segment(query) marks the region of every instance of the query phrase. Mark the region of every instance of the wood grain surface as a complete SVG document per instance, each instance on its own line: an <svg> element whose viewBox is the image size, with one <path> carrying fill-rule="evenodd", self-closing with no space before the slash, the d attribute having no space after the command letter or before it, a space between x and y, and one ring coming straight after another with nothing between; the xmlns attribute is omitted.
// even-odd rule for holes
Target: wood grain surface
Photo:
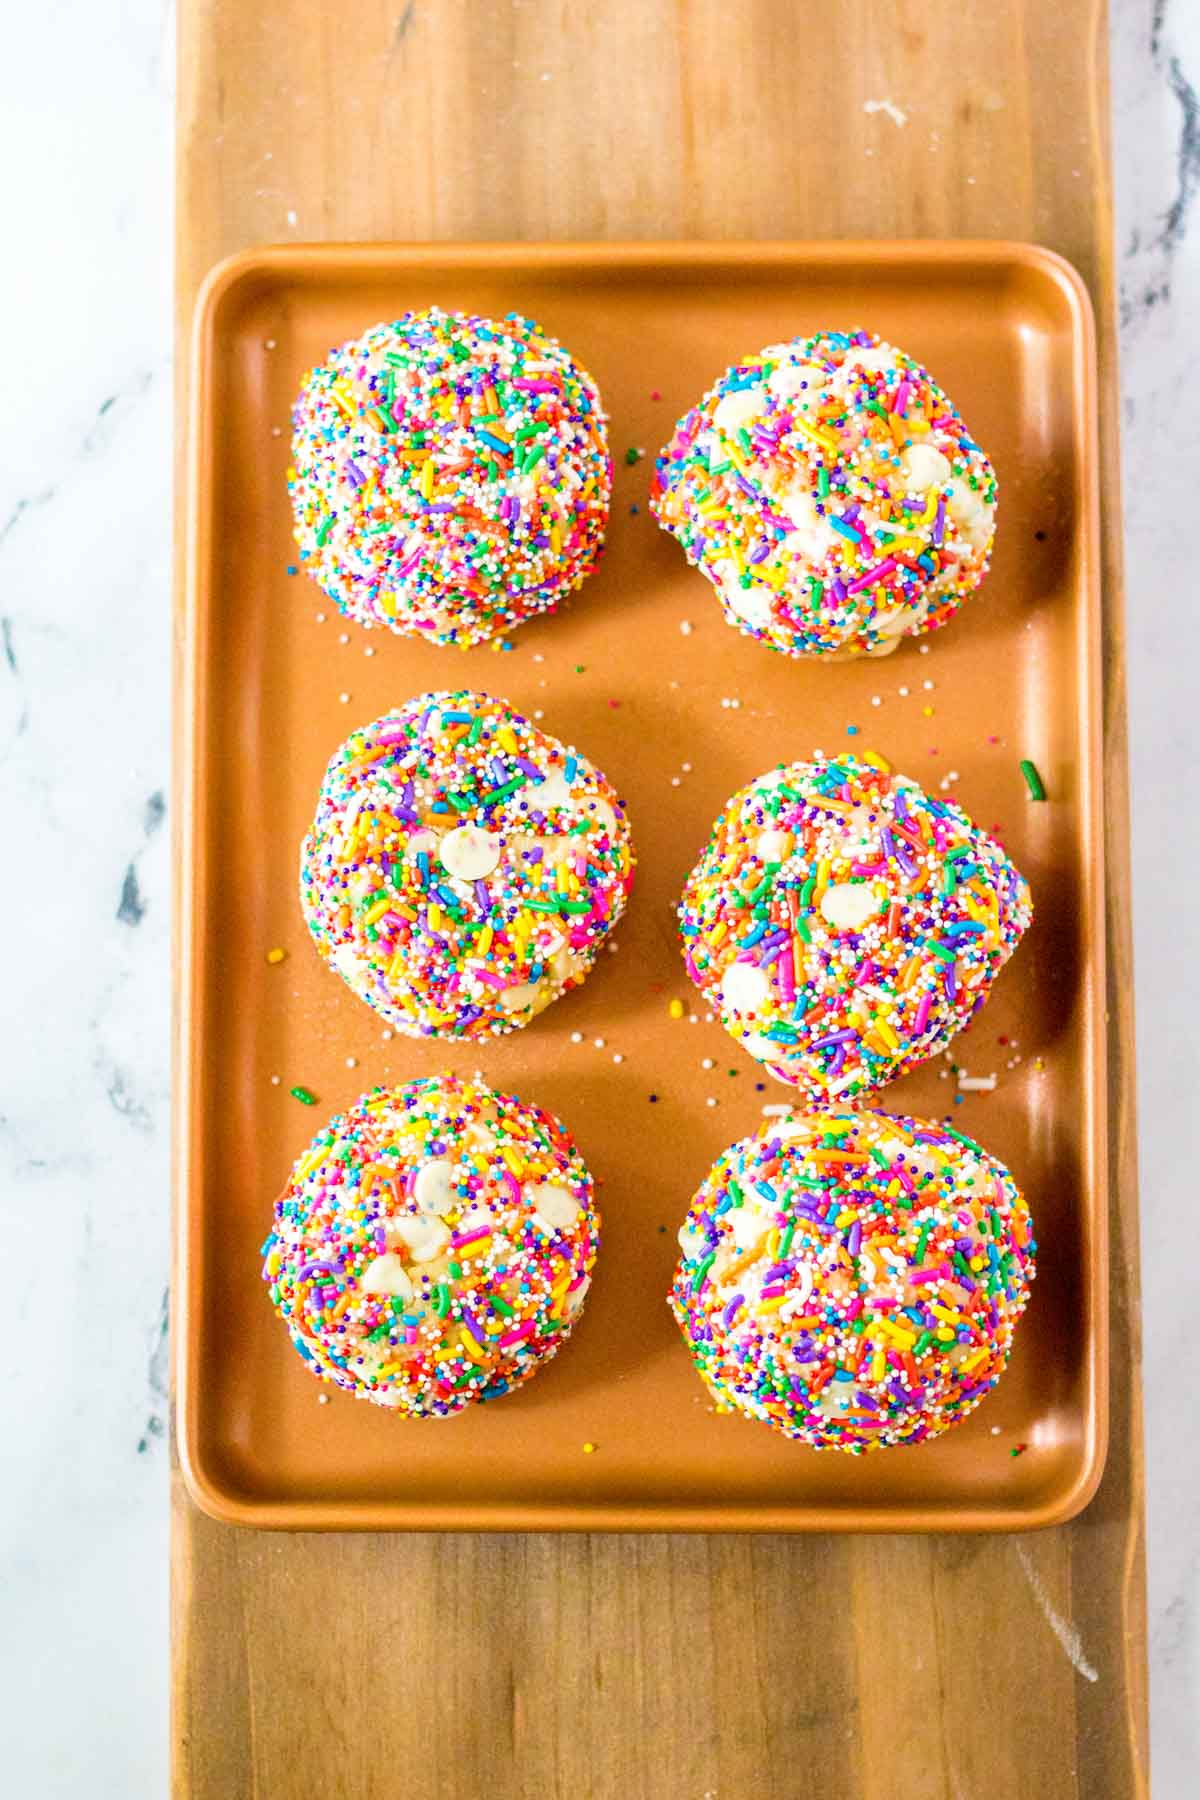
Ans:
<svg viewBox="0 0 1200 1800"><path fill-rule="evenodd" d="M1099 316L1103 387L1113 1377L1110 1458L1097 1500L1070 1526L1026 1538L316 1537L241 1532L206 1521L174 1486L174 1789L196 1799L473 1800L491 1793L666 1800L834 1800L1108 1799L1147 1792L1143 1505L1124 673L1105 8L1101 0L1058 0L1053 7L989 0L618 0L587 6L529 0L183 0L179 25L178 314L181 347L199 278L218 257L258 241L342 239L680 238L926 235L1031 238L1065 253L1088 280Z"/></svg>

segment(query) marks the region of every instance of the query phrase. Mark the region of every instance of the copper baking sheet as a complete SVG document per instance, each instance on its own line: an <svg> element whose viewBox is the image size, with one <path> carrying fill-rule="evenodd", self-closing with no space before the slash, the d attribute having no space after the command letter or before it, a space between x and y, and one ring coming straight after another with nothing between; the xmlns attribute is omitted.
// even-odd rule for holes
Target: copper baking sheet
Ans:
<svg viewBox="0 0 1200 1800"><path fill-rule="evenodd" d="M1106 1409L1106 1212L1095 374L1091 310L1076 274L1046 251L1006 244L290 247L249 252L215 270L200 299L196 330L182 679L178 1206L175 1332L179 1447L190 1490L208 1512L239 1523L310 1528L1009 1530L1065 1520L1088 1501L1103 1467ZM1007 1160L1031 1197L1041 1249L1039 1278L1007 1378L963 1427L935 1444L857 1458L809 1451L710 1407L664 1304L682 1212L714 1155L788 1097L695 1008L678 953L671 906L718 808L733 789L778 760L843 746L872 747L937 791L945 781L977 821L1000 834L1034 887L1037 921L953 1057L971 1078L997 1075L994 1091L964 1090L943 1062L908 1076L883 1097L897 1110L947 1117ZM418 1045L395 1037L318 962L297 909L296 854L328 755L350 728L420 690L460 683L499 693L595 758L628 799L641 866L630 910L591 979L523 1032L480 1048ZM260 1287L258 1250L288 1166L319 1123L366 1087L442 1067L469 1070L554 1109L570 1125L600 1181L605 1227L596 1283L581 1325L558 1359L521 1392L443 1424L410 1425L314 1382L293 1352ZM285 482L291 402L305 368L369 324L430 303L494 314L533 314L597 376L610 413L617 481L603 567L561 614L515 631L511 649L443 650L348 625L295 564ZM797 664L736 635L645 505L651 462L676 417L738 354L802 331L850 325L875 328L929 363L994 459L1002 485L998 545L987 586L944 631L881 662ZM1031 802L1017 766L1027 756L1042 771L1049 799ZM300 1083L320 1097L310 1110L289 1095Z"/></svg>

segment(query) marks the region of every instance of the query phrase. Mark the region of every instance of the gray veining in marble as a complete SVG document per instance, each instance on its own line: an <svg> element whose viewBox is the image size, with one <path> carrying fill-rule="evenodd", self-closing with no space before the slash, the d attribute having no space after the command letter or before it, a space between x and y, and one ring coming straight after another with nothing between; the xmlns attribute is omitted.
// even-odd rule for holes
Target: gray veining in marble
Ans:
<svg viewBox="0 0 1200 1800"><path fill-rule="evenodd" d="M170 496L170 244L173 24L170 3L129 0L117 8L67 1L14 14L0 74L0 167L37 173L5 184L7 242L21 253L0 284L0 339L24 347L0 373L0 794L5 840L37 883L0 883L0 936L19 947L5 971L6 1029L0 1067L0 1190L9 1281L0 1391L0 1591L5 1596L0 1672L8 1792L77 1800L166 1791L166 1277L168 1234L168 741ZM1189 1253L1200 1147L1200 1042L1191 1023L1200 953L1195 805L1180 825L1177 796L1200 779L1194 715L1200 623L1190 524L1200 500L1200 34L1196 0L1113 0L1114 102L1122 337L1145 1288L1153 1760L1159 1800L1184 1800L1200 1766L1200 1581L1196 1527L1200 1448L1186 1381L1200 1345Z"/></svg>

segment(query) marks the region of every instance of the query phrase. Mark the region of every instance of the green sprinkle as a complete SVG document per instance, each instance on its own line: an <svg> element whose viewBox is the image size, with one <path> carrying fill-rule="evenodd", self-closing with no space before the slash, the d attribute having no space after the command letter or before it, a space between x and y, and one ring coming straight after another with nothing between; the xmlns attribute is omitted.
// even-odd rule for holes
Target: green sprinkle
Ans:
<svg viewBox="0 0 1200 1800"><path fill-rule="evenodd" d="M290 1091L291 1095L303 1104L310 1106L316 1104L316 1096L309 1090L302 1086L294 1086Z"/></svg>
<svg viewBox="0 0 1200 1800"><path fill-rule="evenodd" d="M318 530L315 541L318 548L324 547L336 520L336 513L330 513L323 521Z"/></svg>
<svg viewBox="0 0 1200 1800"><path fill-rule="evenodd" d="M1046 797L1046 791L1041 777L1034 763L1026 758L1020 761L1020 769L1026 783L1030 797L1034 801L1044 801Z"/></svg>
<svg viewBox="0 0 1200 1800"><path fill-rule="evenodd" d="M914 1358L921 1356L933 1340L933 1333L927 1330L919 1335L913 1348Z"/></svg>
<svg viewBox="0 0 1200 1800"><path fill-rule="evenodd" d="M626 465L631 467L635 465L644 457L645 453L644 449L634 446L629 446L624 453L624 460Z"/></svg>
<svg viewBox="0 0 1200 1800"><path fill-rule="evenodd" d="M451 1299L450 1288L444 1283L437 1283L432 1291L432 1303L435 1314L440 1318L445 1318L449 1311Z"/></svg>
<svg viewBox="0 0 1200 1800"><path fill-rule="evenodd" d="M693 1294L699 1291L715 1259L715 1251L709 1253L697 1266L692 1279L692 1290Z"/></svg>

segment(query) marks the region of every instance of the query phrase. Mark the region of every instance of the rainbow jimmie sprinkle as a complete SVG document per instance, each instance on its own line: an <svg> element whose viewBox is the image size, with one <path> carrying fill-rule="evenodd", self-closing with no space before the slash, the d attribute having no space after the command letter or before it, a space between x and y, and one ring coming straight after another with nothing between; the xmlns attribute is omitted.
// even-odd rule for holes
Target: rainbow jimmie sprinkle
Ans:
<svg viewBox="0 0 1200 1800"><path fill-rule="evenodd" d="M344 614L366 626L380 625L442 644L472 645L553 608L596 567L607 524L612 476L605 420L596 384L565 350L530 320L511 314L502 322L432 308L371 329L338 349L306 376L294 410L290 491L301 560Z"/></svg>
<svg viewBox="0 0 1200 1800"><path fill-rule="evenodd" d="M301 846L300 903L319 953L355 991L401 1032L411 1036L476 1039L524 1026L561 994L581 983L624 908L633 877L634 857L624 805L604 776L583 755L541 730L503 701L467 690L425 693L352 734L331 759L322 784L314 821Z"/></svg>
<svg viewBox="0 0 1200 1800"><path fill-rule="evenodd" d="M571 1331L589 1287L600 1232L591 1176L566 1128L548 1111L446 1074L368 1093L323 1129L297 1163L275 1208L274 1228L263 1247L263 1280L298 1352L318 1377L409 1418L443 1418L522 1385L555 1353Z"/></svg>
<svg viewBox="0 0 1200 1800"><path fill-rule="evenodd" d="M679 902L680 929L687 971L730 1033L780 1080L800 1088L812 1105L854 1100L940 1051L974 1014L1032 919L1029 887L1001 848L951 801L935 799L877 759L845 755L780 766L735 794L721 813Z"/></svg>
<svg viewBox="0 0 1200 1800"><path fill-rule="evenodd" d="M682 1254L668 1300L700 1374L721 1408L739 1411L813 1447L856 1453L932 1439L961 1421L995 1384L1008 1362L1015 1327L1028 1302L1037 1251L1028 1207L1007 1169L973 1141L932 1123L878 1112L836 1112L774 1120L724 1153L704 1180L679 1235Z"/></svg>
<svg viewBox="0 0 1200 1800"><path fill-rule="evenodd" d="M994 536L997 483L989 460L933 377L910 356L869 332L826 332L773 345L733 366L683 419L657 461L650 508L712 585L730 625L792 656L886 655L904 638L942 626L985 577Z"/></svg>

